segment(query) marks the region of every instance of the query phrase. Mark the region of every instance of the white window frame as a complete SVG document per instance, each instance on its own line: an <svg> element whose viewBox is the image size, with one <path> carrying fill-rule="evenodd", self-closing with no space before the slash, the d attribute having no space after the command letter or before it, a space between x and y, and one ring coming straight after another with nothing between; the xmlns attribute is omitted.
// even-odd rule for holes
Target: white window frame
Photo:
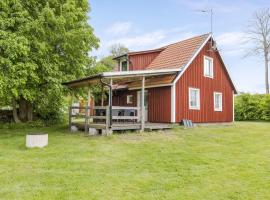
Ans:
<svg viewBox="0 0 270 200"><path fill-rule="evenodd" d="M134 96L132 95L127 95L127 104L133 104L133 102L134 98L133 100ZM132 102L131 100L132 98Z"/></svg>
<svg viewBox="0 0 270 200"><path fill-rule="evenodd" d="M189 87L189 101L188 99L189 103L189 109L194 110L200 110L200 89L196 88ZM195 91L199 92L197 93L198 95L196 104L198 104L196 106L192 106L191 103L191 92L192 90Z"/></svg>
<svg viewBox="0 0 270 200"><path fill-rule="evenodd" d="M122 69L122 62L125 62L126 60L127 64L127 70L125 71L129 71L129 63L127 58L123 58L125 59L120 59L120 71L124 71Z"/></svg>
<svg viewBox="0 0 270 200"><path fill-rule="evenodd" d="M214 77L214 62L212 57L204 56L204 75L205 77L212 78ZM212 61L211 62L211 69L209 69L210 74L207 74L206 69L206 67L209 67L205 65L206 64L206 60Z"/></svg>
<svg viewBox="0 0 270 200"><path fill-rule="evenodd" d="M221 112L222 110L223 104L222 100L223 102L222 98L223 100L222 95L222 93L220 92L215 92L213 93L214 101L214 111ZM216 95L220 95L219 102L219 106L221 107L218 108L217 109L215 103L216 101Z"/></svg>

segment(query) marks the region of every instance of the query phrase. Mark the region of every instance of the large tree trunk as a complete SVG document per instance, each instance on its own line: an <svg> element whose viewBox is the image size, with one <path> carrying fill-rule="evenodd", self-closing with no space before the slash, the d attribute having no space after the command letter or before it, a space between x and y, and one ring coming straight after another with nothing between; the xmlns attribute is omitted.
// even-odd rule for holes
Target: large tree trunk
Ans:
<svg viewBox="0 0 270 200"><path fill-rule="evenodd" d="M33 120L33 111L32 104L28 101L23 98L21 98L19 104L19 114L20 120L22 120L24 122L29 122Z"/></svg>
<svg viewBox="0 0 270 200"><path fill-rule="evenodd" d="M268 68L268 55L269 54L265 53L265 80L266 94L269 94L269 80L268 75L269 77Z"/></svg>
<svg viewBox="0 0 270 200"><path fill-rule="evenodd" d="M27 119L30 123L33 119L33 108L30 102L28 102L27 109Z"/></svg>
<svg viewBox="0 0 270 200"><path fill-rule="evenodd" d="M13 118L15 123L20 123L21 122L19 118L18 119L17 107L17 103L15 99L12 101L13 113Z"/></svg>
<svg viewBox="0 0 270 200"><path fill-rule="evenodd" d="M19 105L19 117L21 121L26 122L27 120L27 102L24 98L20 98Z"/></svg>

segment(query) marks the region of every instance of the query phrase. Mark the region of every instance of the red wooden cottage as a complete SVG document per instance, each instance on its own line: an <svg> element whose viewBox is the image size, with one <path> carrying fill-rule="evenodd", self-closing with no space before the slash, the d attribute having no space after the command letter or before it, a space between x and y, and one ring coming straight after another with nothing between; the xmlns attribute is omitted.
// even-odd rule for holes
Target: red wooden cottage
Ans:
<svg viewBox="0 0 270 200"><path fill-rule="evenodd" d="M234 121L234 96L237 92L218 50L215 42L211 34L204 34L172 44L158 49L128 53L115 58L118 64L114 72L109 72L66 83L70 88L75 88L97 83L98 80L105 85L111 86L113 91L110 96L111 114L112 121L115 115L119 115L119 111L114 113L112 108L119 109L122 107L133 108L137 108L136 114L138 121L156 123L179 123L185 118L197 123L207 123L230 122ZM123 116L130 116L130 112L124 113Z"/></svg>

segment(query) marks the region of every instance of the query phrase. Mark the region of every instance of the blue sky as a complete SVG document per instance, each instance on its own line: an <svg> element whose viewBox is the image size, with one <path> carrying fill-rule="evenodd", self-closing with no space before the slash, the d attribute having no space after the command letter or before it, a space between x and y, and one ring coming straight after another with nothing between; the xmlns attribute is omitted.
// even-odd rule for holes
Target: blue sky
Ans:
<svg viewBox="0 0 270 200"><path fill-rule="evenodd" d="M246 35L247 25L255 10L267 7L270 7L270 0L225 0L221 1L199 0L138 0L134 1L120 0L90 0L91 11L89 14L90 18L89 22L94 29L96 35L100 40L100 49L91 53L99 58L108 54L108 49L112 44L119 43L123 44L131 50L145 50L159 47L194 36L210 32L210 14L198 12L198 10L212 8L214 12L213 19L213 33L219 49L226 65L238 90L246 92L261 93L265 92L264 85L264 65L262 57L245 57L250 45L246 40Z"/></svg>

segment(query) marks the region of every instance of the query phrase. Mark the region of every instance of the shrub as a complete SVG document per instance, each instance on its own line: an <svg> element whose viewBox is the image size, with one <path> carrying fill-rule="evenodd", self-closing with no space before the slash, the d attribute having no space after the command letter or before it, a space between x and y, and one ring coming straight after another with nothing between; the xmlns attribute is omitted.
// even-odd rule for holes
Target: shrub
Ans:
<svg viewBox="0 0 270 200"><path fill-rule="evenodd" d="M258 121L261 120L270 120L270 95L257 94L251 95L253 94L242 94L235 97L235 120L241 121L246 120Z"/></svg>

